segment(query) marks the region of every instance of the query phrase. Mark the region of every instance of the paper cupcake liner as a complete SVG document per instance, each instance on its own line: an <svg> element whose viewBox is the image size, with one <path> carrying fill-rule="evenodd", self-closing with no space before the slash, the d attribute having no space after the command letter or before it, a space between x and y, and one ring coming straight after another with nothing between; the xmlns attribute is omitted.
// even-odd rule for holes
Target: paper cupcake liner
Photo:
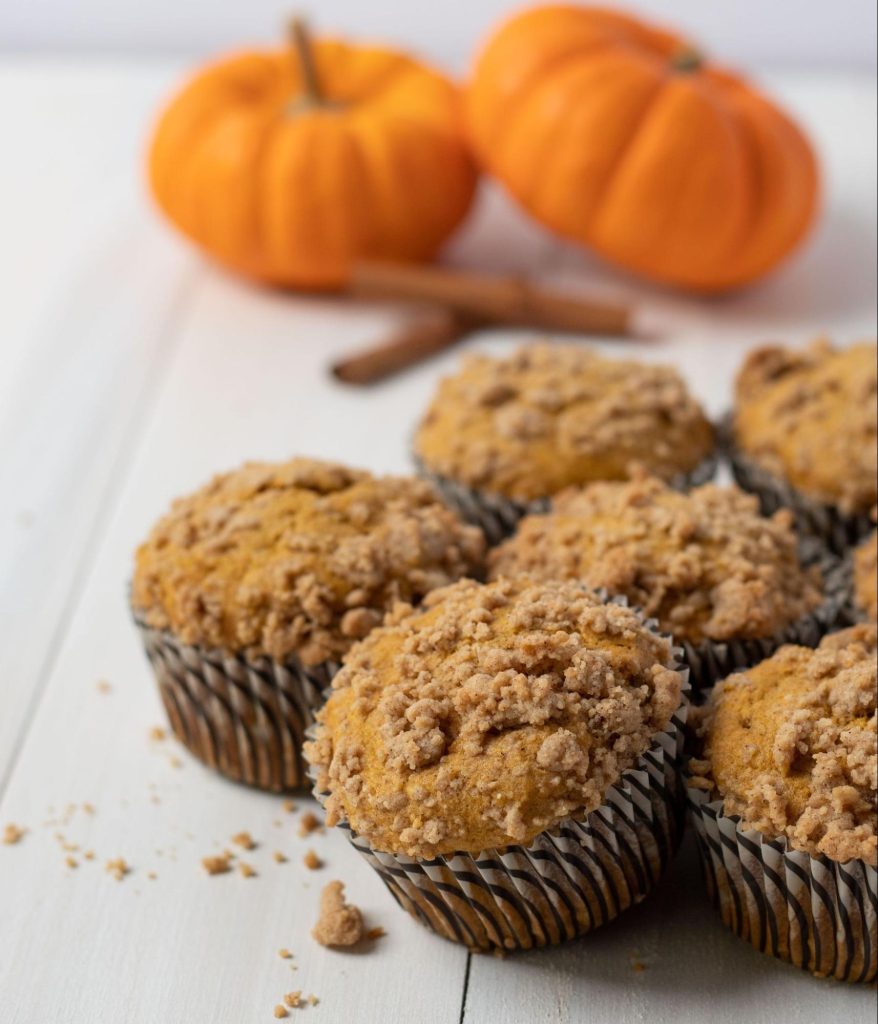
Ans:
<svg viewBox="0 0 878 1024"><path fill-rule="evenodd" d="M793 513L798 533L818 537L832 552L841 555L865 538L875 527L869 513L845 514L834 506L822 503L793 488L789 483L773 474L742 453L734 443L731 416L726 416L722 422L720 432L722 447L729 461L734 478L739 486L757 496L764 514L769 515L781 508L787 508Z"/></svg>
<svg viewBox="0 0 878 1024"><path fill-rule="evenodd" d="M768 637L735 639L719 642L706 640L696 644L675 637L675 644L681 648L684 660L690 671L689 679L693 691L698 692L706 689L730 675L756 665L787 643L815 648L827 633L846 624L850 590L850 583L843 560L828 552L815 537L803 539L800 547L802 563L807 566L820 565L824 600L817 608L789 624Z"/></svg>
<svg viewBox="0 0 878 1024"><path fill-rule="evenodd" d="M756 831L741 828L739 818L723 814L723 802L713 794L690 786L687 790L689 813L697 838L707 890L727 927L757 949L821 976L844 981L873 982L878 974L878 871L859 859L842 864L790 849L784 839L771 839Z"/></svg>
<svg viewBox="0 0 878 1024"><path fill-rule="evenodd" d="M339 664L333 661L306 667L294 656L280 663L266 657L255 658L184 644L168 631L151 628L135 613L135 622L154 672L172 731L196 758L231 779L266 790L281 792L309 785L302 750L305 733Z"/></svg>
<svg viewBox="0 0 878 1024"><path fill-rule="evenodd" d="M649 748L607 793L603 805L587 815L568 817L527 844L494 848L475 853L459 852L427 860L379 851L345 822L341 824L354 848L373 866L399 905L420 922L442 936L478 952L523 950L556 944L582 936L645 899L667 869L681 840L685 816L680 764L688 702L685 666L678 665L684 676L684 696L667 729L654 737ZM328 795L315 786L315 795L322 804Z"/></svg>
<svg viewBox="0 0 878 1024"><path fill-rule="evenodd" d="M513 534L520 519L527 515L545 513L550 509L551 498L542 498L529 501L521 501L473 488L430 470L413 450L412 457L418 475L432 483L447 504L465 520L482 528L490 545L494 546ZM718 453L711 453L690 472L677 474L668 482L673 488L684 491L706 483L715 476L719 460Z"/></svg>

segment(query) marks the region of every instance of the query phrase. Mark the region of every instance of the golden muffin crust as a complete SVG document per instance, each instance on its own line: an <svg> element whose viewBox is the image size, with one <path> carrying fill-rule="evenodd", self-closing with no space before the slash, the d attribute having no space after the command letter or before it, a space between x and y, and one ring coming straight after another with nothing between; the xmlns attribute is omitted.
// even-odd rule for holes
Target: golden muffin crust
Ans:
<svg viewBox="0 0 878 1024"><path fill-rule="evenodd" d="M349 653L326 706L318 714L317 740L306 746L306 755L318 770L318 786L327 792L327 823L346 820L377 849L427 858L457 850L470 852L527 841L572 813L590 812L601 804L607 791L667 725L680 702L682 679L674 664L669 641L649 631L633 610L604 603L578 583L538 583L520 577L483 585L466 579L430 595L418 612L404 606Z"/></svg>
<svg viewBox="0 0 878 1024"><path fill-rule="evenodd" d="M758 500L734 487L703 486L683 495L654 478L642 478L626 483L602 483L558 495L549 514L524 517L516 534L489 554L489 577L527 574L542 579L576 579L624 596L676 637L693 643L769 636L812 610L822 601L819 576L801 567L790 514L784 509L768 519L758 514Z"/></svg>
<svg viewBox="0 0 878 1024"><path fill-rule="evenodd" d="M429 486L410 478L376 478L365 472L299 457L283 464L252 463L217 477L194 494L177 500L137 552L131 603L153 628L169 629L184 642L282 659L295 653L308 665L339 657L369 631L398 600L416 602L433 589L481 569L485 541L479 529L464 524L442 504Z"/></svg>
<svg viewBox="0 0 878 1024"><path fill-rule="evenodd" d="M865 612L870 622L878 621L878 531L873 531L869 538L858 547L854 554L854 580L855 602L858 608Z"/></svg>
<svg viewBox="0 0 878 1024"><path fill-rule="evenodd" d="M725 814L741 816L743 827L755 829L770 837L786 837L793 849L843 862L857 858L876 865L876 658L876 626L860 625L824 638L817 651L789 644L754 668L730 678L715 688L706 715L704 760L691 763L698 782L705 788L716 787L724 800Z"/></svg>
<svg viewBox="0 0 878 1024"><path fill-rule="evenodd" d="M416 452L429 470L475 488L523 501L553 495L566 487L596 480L627 479L634 465L641 465L664 480L695 468L713 449L713 429L673 368L603 358L584 346L541 344L521 347L506 358L470 355L458 373L443 380L414 440Z"/></svg>
<svg viewBox="0 0 878 1024"><path fill-rule="evenodd" d="M757 349L748 356L736 380L735 442L744 454L806 495L849 514L867 512L875 505L878 492L878 412L876 408L876 343L864 342L845 349L836 349L822 338L801 351L774 346Z"/></svg>

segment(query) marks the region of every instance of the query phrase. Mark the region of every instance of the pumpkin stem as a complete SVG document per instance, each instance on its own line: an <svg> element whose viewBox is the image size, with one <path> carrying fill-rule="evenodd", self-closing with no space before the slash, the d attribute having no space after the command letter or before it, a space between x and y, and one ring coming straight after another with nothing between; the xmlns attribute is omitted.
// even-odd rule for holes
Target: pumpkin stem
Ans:
<svg viewBox="0 0 878 1024"><path fill-rule="evenodd" d="M699 70L705 61L702 53L694 47L690 45L684 45L671 59L671 67L675 70L684 73L690 73Z"/></svg>
<svg viewBox="0 0 878 1024"><path fill-rule="evenodd" d="M321 105L324 101L324 97L317 71L312 43L306 20L300 16L295 16L290 20L288 34L302 80L305 101L310 105Z"/></svg>

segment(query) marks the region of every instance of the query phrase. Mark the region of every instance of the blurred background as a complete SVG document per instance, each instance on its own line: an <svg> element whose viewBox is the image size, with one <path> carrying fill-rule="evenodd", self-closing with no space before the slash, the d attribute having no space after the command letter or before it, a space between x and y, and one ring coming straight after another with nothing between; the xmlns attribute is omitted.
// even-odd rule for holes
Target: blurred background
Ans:
<svg viewBox="0 0 878 1024"><path fill-rule="evenodd" d="M120 0L9 0L0 6L0 45L5 51L77 54L180 54L200 56L218 49L265 41L290 13L291 3L275 0L218 3L213 0L153 0L149 3ZM714 0L638 0L623 5L632 12L685 25L702 45L745 68L769 64L792 66L866 68L874 66L876 47L876 0L772 0L736 0L727 3ZM450 0L441 4L427 0L386 0L364 4L363 0L323 0L310 11L319 29L359 36L369 35L417 49L421 54L456 70L465 67L475 40L483 38L498 18L523 6L509 0Z"/></svg>

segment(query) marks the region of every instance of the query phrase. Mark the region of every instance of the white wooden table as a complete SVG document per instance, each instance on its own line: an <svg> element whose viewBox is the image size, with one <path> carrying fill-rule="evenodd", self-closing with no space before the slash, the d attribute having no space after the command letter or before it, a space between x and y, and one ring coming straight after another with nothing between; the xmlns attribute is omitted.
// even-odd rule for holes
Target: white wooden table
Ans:
<svg viewBox="0 0 878 1024"><path fill-rule="evenodd" d="M170 742L150 742L149 729L163 722L159 701L125 609L132 548L172 497L248 457L278 459L301 452L385 471L405 471L407 434L439 375L454 363L452 355L371 391L346 390L327 378L328 361L379 336L401 311L264 292L228 278L203 262L159 224L143 197L139 162L148 118L180 68L174 64L20 62L0 62L0 231L0 820L28 827L20 844L0 847L0 1020L14 1024L247 1024L269 1019L285 991L316 993L320 1005L297 1012L315 1020L485 1024L544 1021L745 1022L875 1020L875 991L818 981L758 954L725 932L705 898L690 847L656 896L598 934L563 948L503 960L469 955L408 920L339 833L301 839L279 799L245 790L207 772ZM520 269L637 301L661 321L670 340L636 352L679 364L713 414L726 406L733 371L748 345L773 337L803 342L823 329L846 341L875 331L875 81L828 74L767 77L811 130L824 156L827 182L826 216L812 245L771 283L732 299L698 302L647 289L551 242L490 194L450 256L458 262ZM346 880L350 895L388 935L366 954L329 953L309 939L320 885L333 876ZM249 857L259 876L206 877L198 863L244 828L261 844ZM306 872L300 860L310 846L327 860L323 872ZM117 856L134 869L119 883L103 870ZM496 333L471 342L504 349L511 338Z"/></svg>

